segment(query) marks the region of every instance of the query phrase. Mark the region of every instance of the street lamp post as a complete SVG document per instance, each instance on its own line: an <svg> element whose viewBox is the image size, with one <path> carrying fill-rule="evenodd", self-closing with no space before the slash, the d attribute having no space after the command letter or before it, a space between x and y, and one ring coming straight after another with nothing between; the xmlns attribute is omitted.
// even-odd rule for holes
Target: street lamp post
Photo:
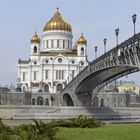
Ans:
<svg viewBox="0 0 140 140"><path fill-rule="evenodd" d="M116 37L116 43L118 47L118 37L119 33L119 29L118 27L115 31Z"/></svg>
<svg viewBox="0 0 140 140"><path fill-rule="evenodd" d="M135 13L132 17L132 19L134 27L134 36L136 32L135 26L136 22L136 19L137 15Z"/></svg>
<svg viewBox="0 0 140 140"><path fill-rule="evenodd" d="M103 41L104 45L104 53L106 53L106 47L107 39L105 37Z"/></svg>
<svg viewBox="0 0 140 140"><path fill-rule="evenodd" d="M118 27L115 31L116 39L116 44L118 47L118 39L119 33L119 29ZM117 87L117 82L115 78L115 91Z"/></svg>
<svg viewBox="0 0 140 140"><path fill-rule="evenodd" d="M95 60L97 57L97 51L98 47L96 45L95 47Z"/></svg>

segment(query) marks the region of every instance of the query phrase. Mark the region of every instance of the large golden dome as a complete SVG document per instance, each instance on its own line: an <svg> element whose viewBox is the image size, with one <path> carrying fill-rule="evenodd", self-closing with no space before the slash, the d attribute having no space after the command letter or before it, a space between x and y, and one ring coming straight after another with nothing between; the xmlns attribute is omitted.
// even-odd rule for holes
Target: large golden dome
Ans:
<svg viewBox="0 0 140 140"><path fill-rule="evenodd" d="M35 33L31 39L31 43L40 43L40 39L36 32Z"/></svg>
<svg viewBox="0 0 140 140"><path fill-rule="evenodd" d="M64 20L64 18L63 18L58 10L58 9L57 7L57 11L54 15L45 25L43 31L54 30L63 30L67 31L72 32L72 30L71 25Z"/></svg>
<svg viewBox="0 0 140 140"><path fill-rule="evenodd" d="M87 41L83 35L83 32L77 41L77 44L80 45L87 45Z"/></svg>

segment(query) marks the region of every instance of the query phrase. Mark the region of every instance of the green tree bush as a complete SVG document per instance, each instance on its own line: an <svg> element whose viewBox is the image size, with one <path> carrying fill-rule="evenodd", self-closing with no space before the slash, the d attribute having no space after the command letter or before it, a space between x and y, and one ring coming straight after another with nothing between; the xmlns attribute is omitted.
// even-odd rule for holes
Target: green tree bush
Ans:
<svg viewBox="0 0 140 140"><path fill-rule="evenodd" d="M33 120L34 124L26 125L22 125L15 127L14 131L17 136L22 140L53 140L55 135L58 130L57 128L52 125L50 124L52 123L46 123L42 121Z"/></svg>
<svg viewBox="0 0 140 140"><path fill-rule="evenodd" d="M103 125L104 125L104 123L100 121L95 119L96 118L90 117L92 118L83 115L79 116L79 117L66 120L60 120L52 121L52 125L53 125L57 127L61 127L76 128L78 127L83 128L92 128L99 127Z"/></svg>

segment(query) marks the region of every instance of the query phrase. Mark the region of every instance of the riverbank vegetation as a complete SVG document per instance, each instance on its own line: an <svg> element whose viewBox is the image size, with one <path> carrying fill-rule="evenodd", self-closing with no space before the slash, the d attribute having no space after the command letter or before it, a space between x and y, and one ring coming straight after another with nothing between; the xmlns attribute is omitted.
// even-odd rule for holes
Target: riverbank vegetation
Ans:
<svg viewBox="0 0 140 140"><path fill-rule="evenodd" d="M139 140L140 136L140 124L108 124L104 125L104 123L93 118L89 118L86 116L78 116L80 117L66 120L55 120L48 123L46 123L42 121L33 120L32 124L25 125L25 124L18 126L10 127L6 125L0 120L0 140Z"/></svg>
<svg viewBox="0 0 140 140"><path fill-rule="evenodd" d="M33 124L24 125L26 124L24 124L19 126L11 127L10 127L6 125L0 120L0 140L57 140L56 134L59 133L60 129L65 128L92 128L99 127L105 124L93 118L90 118L86 116L78 116L80 117L66 120L54 120L48 123L46 123L42 121L33 120Z"/></svg>

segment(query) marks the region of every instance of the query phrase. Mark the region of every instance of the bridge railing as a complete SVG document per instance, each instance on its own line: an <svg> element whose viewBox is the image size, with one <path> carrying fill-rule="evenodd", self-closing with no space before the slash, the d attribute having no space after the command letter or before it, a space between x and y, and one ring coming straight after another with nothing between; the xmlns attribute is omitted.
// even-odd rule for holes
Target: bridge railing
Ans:
<svg viewBox="0 0 140 140"><path fill-rule="evenodd" d="M117 50L123 49L129 46L130 45L131 45L136 42L139 41L140 41L140 33L136 34L130 38L126 40L114 48L113 48L104 54L99 57L95 60L94 60L90 63L91 65L95 64L101 60L106 58L107 57L112 53L115 53L119 51Z"/></svg>

